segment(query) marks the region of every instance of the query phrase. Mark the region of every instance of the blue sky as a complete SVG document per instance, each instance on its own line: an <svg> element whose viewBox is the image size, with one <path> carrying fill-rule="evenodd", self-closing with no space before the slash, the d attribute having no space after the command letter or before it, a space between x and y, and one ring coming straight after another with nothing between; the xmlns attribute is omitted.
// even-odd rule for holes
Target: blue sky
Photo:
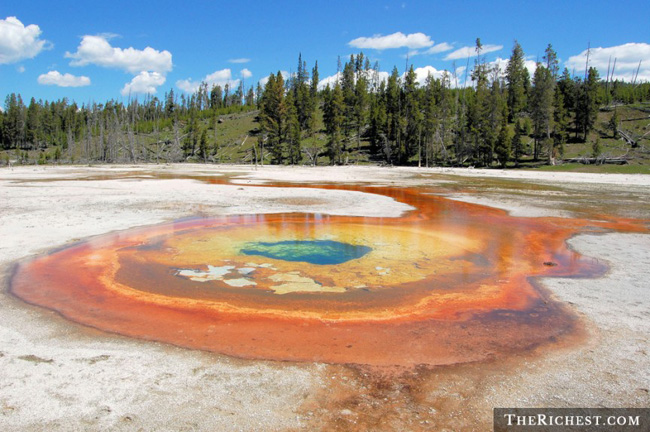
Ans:
<svg viewBox="0 0 650 432"><path fill-rule="evenodd" d="M361 51L388 73L395 65L403 72L407 55L422 79L429 71L435 75L456 66L460 75L468 59L464 47L472 47L478 36L486 48L486 60L504 67L515 39L521 43L532 69L549 42L556 50L562 64L579 74L585 63L584 50L591 45L591 62L605 78L609 57L617 59L616 76L631 80L641 60L638 80L650 81L650 5L647 1L504 1L496 2L474 1L323 1L293 2L277 0L272 2L236 1L160 1L142 2L115 0L110 2L3 0L0 6L0 97L19 92L27 103L31 97L50 100L67 97L81 104L153 94L161 98L169 90L191 92L203 80L213 84L237 83L243 78L247 88L275 71L295 71L299 52L310 68L318 60L321 80L336 74L338 56L346 58Z"/></svg>

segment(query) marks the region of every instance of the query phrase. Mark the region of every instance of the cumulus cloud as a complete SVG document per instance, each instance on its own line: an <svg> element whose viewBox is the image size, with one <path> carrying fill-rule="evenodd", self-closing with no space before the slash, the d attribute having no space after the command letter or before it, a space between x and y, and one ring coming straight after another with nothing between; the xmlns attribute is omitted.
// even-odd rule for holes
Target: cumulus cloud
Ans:
<svg viewBox="0 0 650 432"><path fill-rule="evenodd" d="M380 50L406 47L412 49L417 49L429 47L435 44L430 38L430 37L422 33L415 33L406 35L400 31L392 34L384 36L380 35L375 35L371 37L360 37L349 42L348 45L357 48L364 49L366 48Z"/></svg>
<svg viewBox="0 0 650 432"><path fill-rule="evenodd" d="M441 79L445 73L450 73L445 70L439 70L432 66L425 66L414 69L414 72L416 76L416 81L421 85L425 84L427 78L430 74L433 79Z"/></svg>
<svg viewBox="0 0 650 432"><path fill-rule="evenodd" d="M608 65L611 58L610 73L616 58L616 63L613 78L630 82L634 80L640 60L641 66L638 73L637 82L650 81L650 44L646 43L627 43L625 44L616 46L591 48L589 56L589 66L594 67L599 71L599 75L604 79L607 75ZM584 71L586 59L587 49L579 54L571 57L566 61L565 65L571 70Z"/></svg>
<svg viewBox="0 0 650 432"><path fill-rule="evenodd" d="M38 25L33 24L26 26L19 20L15 17L8 17L5 19L0 19L0 64L8 64L17 62L26 59L32 59L44 49L48 49L52 46L48 41L39 39L41 31Z"/></svg>
<svg viewBox="0 0 650 432"><path fill-rule="evenodd" d="M458 49L452 52L445 56L444 60L450 60L465 59L476 55L475 46L467 46ZM481 55L486 54L492 52L498 51L502 49L503 45L486 44L482 46Z"/></svg>
<svg viewBox="0 0 650 432"><path fill-rule="evenodd" d="M251 61L249 58L236 58L234 59L229 59L228 62L231 63L238 64L242 64L247 63Z"/></svg>
<svg viewBox="0 0 650 432"><path fill-rule="evenodd" d="M121 89L121 93L124 97L130 94L142 93L143 94L153 94L157 92L157 87L163 85L167 79L162 73L154 72L142 71Z"/></svg>
<svg viewBox="0 0 650 432"><path fill-rule="evenodd" d="M108 40L108 35L99 35L95 36L87 35L83 37L75 53L66 52L65 57L73 60L69 63L73 66L83 66L91 64L103 67L120 69L133 74L138 74L143 71L155 72L162 74L169 72L172 68L172 55L168 50L160 51L147 46L144 50L139 50L132 47L124 49L111 46Z"/></svg>
<svg viewBox="0 0 650 432"><path fill-rule="evenodd" d="M85 76L76 76L68 73L62 74L55 70L54 71L50 71L46 74L41 74L37 80L39 84L46 85L55 85L61 87L81 87L91 85L91 79Z"/></svg>
<svg viewBox="0 0 650 432"><path fill-rule="evenodd" d="M245 68L240 71L242 78L246 79L252 77L252 72L246 68Z"/></svg>
<svg viewBox="0 0 650 432"><path fill-rule="evenodd" d="M201 81L195 81L191 79L180 80L176 82L176 86L187 93L193 93L197 91L203 82L207 83L209 89L216 85L223 87L227 84L231 87L237 87L239 84L239 79L232 80L232 73L231 69L227 68L225 69L219 70L207 75Z"/></svg>

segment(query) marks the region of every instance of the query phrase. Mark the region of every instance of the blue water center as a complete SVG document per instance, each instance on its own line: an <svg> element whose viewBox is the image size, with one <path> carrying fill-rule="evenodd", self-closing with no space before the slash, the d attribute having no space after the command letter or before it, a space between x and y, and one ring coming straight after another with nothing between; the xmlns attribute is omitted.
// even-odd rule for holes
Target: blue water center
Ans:
<svg viewBox="0 0 650 432"><path fill-rule="evenodd" d="M271 242L251 242L241 249L241 253L248 255L257 255L285 261L304 262L320 265L328 265L339 264L362 257L373 250L368 246L350 244L329 240L312 240L308 241L292 240L287 241Z"/></svg>

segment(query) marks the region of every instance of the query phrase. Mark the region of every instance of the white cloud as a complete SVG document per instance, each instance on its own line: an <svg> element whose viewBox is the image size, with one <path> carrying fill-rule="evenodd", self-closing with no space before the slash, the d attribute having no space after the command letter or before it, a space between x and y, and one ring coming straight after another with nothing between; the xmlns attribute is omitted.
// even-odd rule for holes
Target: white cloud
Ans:
<svg viewBox="0 0 650 432"><path fill-rule="evenodd" d="M247 58L237 58L233 59L229 59L228 62L231 63L238 64L242 64L247 63L251 61L251 59Z"/></svg>
<svg viewBox="0 0 650 432"><path fill-rule="evenodd" d="M23 73L27 70L26 69L23 65L21 65L16 68L16 69L19 73Z"/></svg>
<svg viewBox="0 0 650 432"><path fill-rule="evenodd" d="M439 53L448 51L453 49L452 45L446 42L442 42L431 47L424 52L426 54L437 54Z"/></svg>
<svg viewBox="0 0 650 432"><path fill-rule="evenodd" d="M264 88L269 79L270 74L269 76L266 76L260 79L259 82L262 88ZM290 75L288 71L281 70L280 72L282 76L285 81L289 78Z"/></svg>
<svg viewBox="0 0 650 432"><path fill-rule="evenodd" d="M408 57L412 57L420 55L429 55L436 54L448 51L454 48L452 45L446 42L442 42L431 47L425 50L410 50L408 53ZM405 57L407 56L402 56Z"/></svg>
<svg viewBox="0 0 650 432"><path fill-rule="evenodd" d="M438 79L442 78L445 73L449 72L444 70L439 70L432 66L425 66L418 68L414 69L416 76L416 81L421 85L425 84L428 75L431 75L433 79Z"/></svg>
<svg viewBox="0 0 650 432"><path fill-rule="evenodd" d="M57 71L50 71L46 74L41 74L37 80L39 84L44 85L55 85L61 87L80 87L87 86L91 84L90 78L83 76L76 76L68 73L62 74Z"/></svg>
<svg viewBox="0 0 650 432"><path fill-rule="evenodd" d="M121 93L124 97L130 94L142 93L143 94L153 94L157 92L157 87L163 85L167 79L162 73L154 72L142 71L121 89Z"/></svg>
<svg viewBox="0 0 650 432"><path fill-rule="evenodd" d="M191 79L180 80L176 82L176 86L187 93L195 93L203 82L207 83L209 89L216 85L223 87L227 84L232 88L239 86L239 79L232 80L232 73L231 69L227 68L225 69L219 70L207 75L200 81L195 81Z"/></svg>
<svg viewBox="0 0 650 432"><path fill-rule="evenodd" d="M397 32L390 35L383 36L381 35L375 35L371 37L360 37L349 42L348 45L354 47L363 49L366 48L380 50L406 47L412 49L416 49L430 47L434 44L430 37L422 33L415 33L407 35L400 32Z"/></svg>
<svg viewBox="0 0 650 432"><path fill-rule="evenodd" d="M467 46L458 49L448 54L443 60L450 60L465 59L469 57L475 57L476 55L475 46ZM498 51L502 49L503 45L486 44L482 46L481 54L483 55L492 52Z"/></svg>
<svg viewBox="0 0 650 432"><path fill-rule="evenodd" d="M242 78L246 79L252 77L253 74L252 73L249 69L245 68L240 71Z"/></svg>
<svg viewBox="0 0 650 432"><path fill-rule="evenodd" d="M89 64L93 64L99 66L120 69L133 74L137 74L143 71L155 72L162 74L169 72L172 68L172 55L168 50L160 51L147 46L144 50L139 50L132 47L124 49L111 46L107 39L110 35L103 35L95 36L85 35L75 53L66 52L65 57L73 60L69 63L73 66L84 66Z"/></svg>
<svg viewBox="0 0 650 432"><path fill-rule="evenodd" d="M8 17L5 19L0 20L0 64L8 64L17 62L26 59L32 59L44 49L48 49L52 46L48 41L39 39L41 31L38 25L32 24L25 27L22 22L15 17Z"/></svg>
<svg viewBox="0 0 650 432"><path fill-rule="evenodd" d="M634 79L641 60L641 66L638 73L637 82L650 82L650 44L646 43L626 43L626 44L610 47L604 47L591 48L589 58L589 65L596 68L599 72L600 77L604 80L607 75L608 66L611 57L610 73L616 58L616 65L613 78L630 82ZM587 49L581 53L571 57L566 61L565 65L571 70L575 69L577 74L581 75L585 68Z"/></svg>

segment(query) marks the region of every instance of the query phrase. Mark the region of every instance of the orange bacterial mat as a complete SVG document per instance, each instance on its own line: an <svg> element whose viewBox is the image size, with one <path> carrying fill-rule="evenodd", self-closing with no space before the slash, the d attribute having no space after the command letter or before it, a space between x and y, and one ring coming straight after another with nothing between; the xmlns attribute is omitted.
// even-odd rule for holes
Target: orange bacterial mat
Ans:
<svg viewBox="0 0 650 432"><path fill-rule="evenodd" d="M442 365L483 360L555 342L577 330L576 317L533 282L537 276L594 277L606 271L603 265L566 248L568 237L598 227L621 229L634 225L568 219L516 218L496 209L448 200L418 189L349 187L358 190L387 195L417 208L400 218L345 217L296 213L195 218L99 236L17 265L11 281L11 291L26 302L57 311L69 320L106 331L244 358L390 366ZM338 263L322 263L333 257Z"/></svg>

